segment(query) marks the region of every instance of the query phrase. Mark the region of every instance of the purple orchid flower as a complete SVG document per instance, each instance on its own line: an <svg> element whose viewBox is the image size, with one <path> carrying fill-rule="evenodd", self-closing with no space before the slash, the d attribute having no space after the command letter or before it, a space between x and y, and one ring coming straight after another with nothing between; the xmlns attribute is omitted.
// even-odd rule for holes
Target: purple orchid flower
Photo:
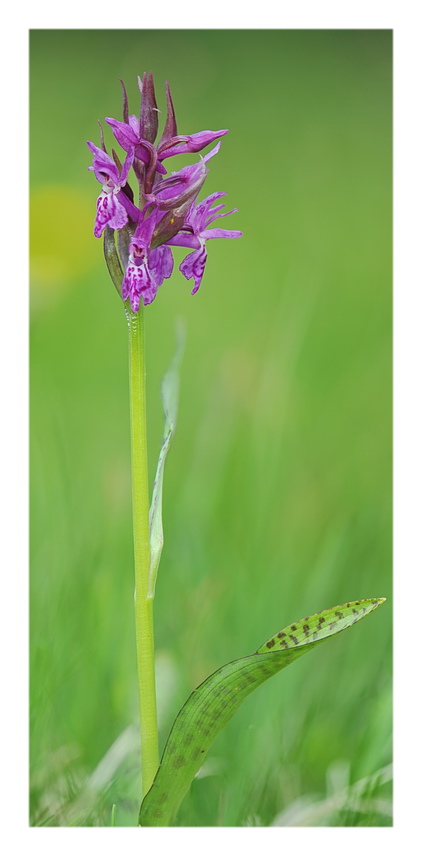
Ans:
<svg viewBox="0 0 422 856"><path fill-rule="evenodd" d="M196 163L169 174L161 162L174 155L200 152L207 146L226 134L227 130L212 131L208 130L188 135L178 134L170 87L166 84L167 116L163 132L157 144L158 116L153 77L151 72L138 79L141 96L140 116L130 115L126 90L123 81L123 121L107 118L115 138L126 154L123 167L114 149L110 158L106 150L101 126L101 149L88 141L93 157L91 169L103 187L98 199L94 231L97 238L105 231L105 255L109 271L115 285L125 302L129 301L133 312L153 301L161 284L172 274L174 264L171 246L181 246L192 250L181 263L180 270L187 280L194 279L193 295L200 288L207 259L206 241L213 238L236 238L242 235L240 231L210 228L214 221L237 211L223 212L224 204L214 205L225 193L214 193L198 204L197 199L208 173L208 161L219 151L221 140ZM139 188L139 208L134 204L132 191L127 181L131 166ZM119 234L117 241L112 233L116 230Z"/></svg>
<svg viewBox="0 0 422 856"><path fill-rule="evenodd" d="M191 294L196 294L201 284L207 258L206 241L215 238L236 238L242 236L242 232L235 230L227 230L219 228L210 229L206 228L217 219L235 213L237 209L222 213L224 203L212 208L213 203L227 194L223 192L217 192L209 196L198 204L192 205L186 218L183 230L167 242L174 246L183 246L193 248L194 252L190 253L183 261L180 266L180 270L187 280L193 278L194 284Z"/></svg>
<svg viewBox="0 0 422 856"><path fill-rule="evenodd" d="M114 161L108 154L93 143L88 141L88 145L94 156L92 165L88 169L94 171L95 176L102 185L102 191L97 200L97 209L94 227L94 237L101 237L102 233L107 225L113 229L122 229L127 223L129 218L127 213L132 214L137 210L121 188L126 184L129 170L132 165L134 156L133 150L129 151L120 172Z"/></svg>
<svg viewBox="0 0 422 856"><path fill-rule="evenodd" d="M139 222L129 246L129 258L122 285L122 297L125 302L130 297L132 312L138 312L141 299L144 305L150 304L155 298L159 286L163 283L164 279L171 276L173 269L173 258L170 248L163 245L151 250L152 235L157 224L164 215L158 208L151 209L151 213L145 209L143 219Z"/></svg>

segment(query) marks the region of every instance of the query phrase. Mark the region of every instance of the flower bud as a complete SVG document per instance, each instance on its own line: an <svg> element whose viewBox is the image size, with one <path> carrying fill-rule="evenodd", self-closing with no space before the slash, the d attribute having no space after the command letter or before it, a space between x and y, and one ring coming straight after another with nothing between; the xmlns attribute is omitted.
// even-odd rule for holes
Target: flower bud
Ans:
<svg viewBox="0 0 422 856"><path fill-rule="evenodd" d="M158 144L158 148L165 144L170 140L177 136L177 127L173 103L172 100L170 88L168 83L166 80L166 91L167 113L165 128Z"/></svg>
<svg viewBox="0 0 422 856"><path fill-rule="evenodd" d="M145 140L154 144L158 129L158 111L155 96L155 92L152 71L148 74L144 73L141 89L142 94L142 98L140 118L140 136Z"/></svg>

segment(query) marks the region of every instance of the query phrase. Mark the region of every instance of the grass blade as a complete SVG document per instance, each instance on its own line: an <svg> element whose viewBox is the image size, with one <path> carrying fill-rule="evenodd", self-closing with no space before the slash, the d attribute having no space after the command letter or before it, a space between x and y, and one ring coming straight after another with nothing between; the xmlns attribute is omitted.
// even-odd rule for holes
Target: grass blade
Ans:
<svg viewBox="0 0 422 856"><path fill-rule="evenodd" d="M151 788L142 802L139 817L140 826L169 826L190 786L192 779L203 763L206 753L217 735L234 714L244 699L255 689L272 676L331 636L351 626L378 607L386 599L378 598L347 603L305 618L285 628L262 645L254 654L226 664L211 675L193 691L176 717L165 747L159 768Z"/></svg>
<svg viewBox="0 0 422 856"><path fill-rule="evenodd" d="M163 441L158 460L152 495L150 511L150 540L151 554L149 576L148 594L149 598L154 598L156 581L164 540L162 520L162 501L164 466L176 425L178 402L180 366L185 344L185 330L180 324L176 329L177 341L176 350L172 361L163 379L162 386L162 399L165 418Z"/></svg>

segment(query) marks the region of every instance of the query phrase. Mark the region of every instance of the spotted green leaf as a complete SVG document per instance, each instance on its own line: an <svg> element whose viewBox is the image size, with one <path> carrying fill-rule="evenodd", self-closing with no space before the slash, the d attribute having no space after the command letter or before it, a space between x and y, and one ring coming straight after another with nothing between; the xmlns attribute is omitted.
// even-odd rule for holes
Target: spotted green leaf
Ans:
<svg viewBox="0 0 422 856"><path fill-rule="evenodd" d="M139 822L140 826L170 826L194 776L202 765L206 754L216 736L230 719L246 697L266 680L331 636L351 626L384 602L385 598L377 598L346 603L300 620L282 630L258 648L254 654L228 663L211 675L193 691L177 715L167 741L157 773L151 788L144 798L140 809Z"/></svg>

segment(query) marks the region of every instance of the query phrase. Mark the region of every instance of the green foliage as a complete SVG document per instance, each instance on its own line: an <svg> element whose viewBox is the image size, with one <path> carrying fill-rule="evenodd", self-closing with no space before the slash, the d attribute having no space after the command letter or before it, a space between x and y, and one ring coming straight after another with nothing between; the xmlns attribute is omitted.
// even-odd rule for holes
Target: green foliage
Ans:
<svg viewBox="0 0 422 856"><path fill-rule="evenodd" d="M157 468L153 486L150 513L150 536L151 554L149 578L149 596L154 598L156 581L164 541L162 515L162 506L163 484L165 462L176 426L180 377L180 366L185 344L185 335L184 328L179 324L177 331L177 345L174 357L163 379L162 388L162 398L165 420L163 441L158 460Z"/></svg>
<svg viewBox="0 0 422 856"><path fill-rule="evenodd" d="M118 826L137 826L140 782L134 624L126 319L106 269L101 244L92 234L98 185L89 170L88 138L98 143L97 118L122 116L119 77L125 78L132 104L137 105L136 74L152 68L162 107L165 79L170 80L181 134L208 127L231 129L210 168L209 191L227 190L227 206L240 209L230 222L245 233L241 241L211 242L204 283L194 298L176 266L171 282L164 283L146 318L150 474L154 474L162 438L161 380L172 355L175 317L184 318L187 334L175 447L167 460L163 508L166 536L156 594L156 640L161 749L184 698L229 656L240 658L272 629L300 615L371 592L381 592L389 598L379 616L310 657L248 697L215 740L207 761L180 807L176 823L184 827L269 825L303 797L325 798L327 771L342 760L350 766L350 784L367 779L391 763L391 34L387 31L256 31L34 30L31 34L31 728L31 825L109 825L113 803ZM328 822L378 825L376 806L372 815L348 812ZM388 799L391 782L379 789Z"/></svg>
<svg viewBox="0 0 422 856"><path fill-rule="evenodd" d="M379 598L348 603L305 618L283 629L259 648L255 654L229 663L215 672L194 690L177 716L166 744L161 762L153 784L142 803L139 819L140 826L171 826L175 814L191 783L194 776L202 765L206 754L217 735L234 714L246 697L266 680L331 636L350 627L386 600Z"/></svg>
<svg viewBox="0 0 422 856"><path fill-rule="evenodd" d="M341 759L331 764L327 771L327 789L325 795L303 795L273 820L272 826L350 826L363 825L386 826L391 825L392 811L392 799L382 794L383 786L392 784L392 765L388 765L372 775L355 782L350 783L350 764Z"/></svg>

